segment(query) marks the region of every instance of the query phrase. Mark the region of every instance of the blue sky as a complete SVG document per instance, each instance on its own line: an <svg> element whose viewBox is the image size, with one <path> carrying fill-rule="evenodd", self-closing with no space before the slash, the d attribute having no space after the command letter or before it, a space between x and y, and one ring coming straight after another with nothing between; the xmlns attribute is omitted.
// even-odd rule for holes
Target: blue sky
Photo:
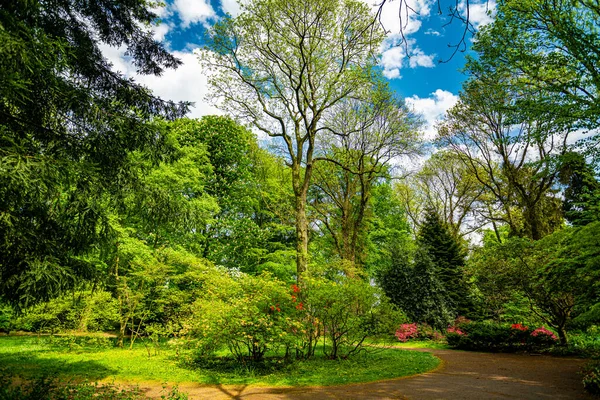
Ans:
<svg viewBox="0 0 600 400"><path fill-rule="evenodd" d="M451 60L442 63L438 61L449 59L453 51L448 45L457 44L464 27L458 20L447 26L448 18L444 15L438 15L438 0L403 0L415 12L402 10L404 31L408 46L398 44L400 36L400 21L398 17L400 0L389 0L382 12L382 22L389 34L382 48L381 65L385 76L389 78L392 88L418 112L422 114L427 122L425 129L427 136L433 136L433 125L456 101L464 76L459 70L464 66L464 53L457 53ZM167 48L184 62L183 66L176 70L167 71L162 77L136 75L135 70L125 56L125 49L103 47L104 53L114 65L114 69L134 78L151 89L162 98L179 101L184 100L196 102L190 116L194 117L221 112L205 102L207 90L206 78L192 50L202 45L203 31L222 16L227 12L235 16L240 10L237 0L167 0L165 5L155 9L161 18L161 23L153 29L155 38L163 42ZM494 0L470 0L470 20L476 28L492 20L488 11L494 9ZM455 0L439 0L444 14L450 5L455 5ZM381 0L361 0L370 5ZM459 10L465 12L464 3L459 3ZM472 42L470 33L467 37L467 46Z"/></svg>

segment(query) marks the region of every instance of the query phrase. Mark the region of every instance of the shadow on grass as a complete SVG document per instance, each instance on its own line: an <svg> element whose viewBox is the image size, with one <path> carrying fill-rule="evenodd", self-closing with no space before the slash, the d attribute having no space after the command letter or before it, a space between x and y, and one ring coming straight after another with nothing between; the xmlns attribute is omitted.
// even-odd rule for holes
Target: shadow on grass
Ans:
<svg viewBox="0 0 600 400"><path fill-rule="evenodd" d="M6 371L10 371L10 375L20 376L26 379L41 376L53 376L70 379L100 380L110 376L114 375L118 372L95 361L70 361L55 357L47 356L41 357L32 352L19 352L21 353L4 354L0 354L0 365Z"/></svg>

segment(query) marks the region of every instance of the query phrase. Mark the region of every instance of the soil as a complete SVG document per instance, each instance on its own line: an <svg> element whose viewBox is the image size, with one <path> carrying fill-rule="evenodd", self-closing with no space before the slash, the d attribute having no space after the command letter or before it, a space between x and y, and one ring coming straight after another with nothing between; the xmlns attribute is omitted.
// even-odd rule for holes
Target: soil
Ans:
<svg viewBox="0 0 600 400"><path fill-rule="evenodd" d="M189 399L251 399L255 400L288 399L461 399L473 400L488 399L595 399L584 391L579 370L587 361L582 359L532 355L498 354L445 350L417 349L430 352L442 360L438 368L430 372L414 376L368 383L323 387L267 387L240 385L236 386L210 386L187 383L179 385L180 391L188 393ZM151 398L160 398L161 387L148 384L139 384L140 388Z"/></svg>

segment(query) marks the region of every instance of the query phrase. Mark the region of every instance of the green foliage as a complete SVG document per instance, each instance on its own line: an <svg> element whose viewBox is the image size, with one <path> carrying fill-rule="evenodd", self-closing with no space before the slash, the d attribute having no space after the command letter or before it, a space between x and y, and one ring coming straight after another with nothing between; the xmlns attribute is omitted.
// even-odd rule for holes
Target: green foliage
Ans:
<svg viewBox="0 0 600 400"><path fill-rule="evenodd" d="M521 324L500 324L495 322L486 321L462 323L458 325L459 332L447 332L446 338L449 346L456 348L466 350L501 352L530 351L538 351L549 348L557 343L556 337L551 337L552 333L546 330L541 333L535 329Z"/></svg>
<svg viewBox="0 0 600 400"><path fill-rule="evenodd" d="M448 306L456 316L471 316L472 304L471 306L470 295L464 272L465 258L464 250L462 248L456 237L452 235L447 225L442 222L439 215L433 210L428 210L420 227L418 238L418 243L428 254L435 266L435 273L443 287Z"/></svg>
<svg viewBox="0 0 600 400"><path fill-rule="evenodd" d="M592 394L600 396L600 362L596 361L590 363L584 368L582 381L585 389Z"/></svg>
<svg viewBox="0 0 600 400"><path fill-rule="evenodd" d="M563 210L568 221L575 226L583 226L591 222L597 221L600 209L600 182L596 179L594 170L586 161L582 154L574 152L568 152L561 157L560 182L567 187L564 191Z"/></svg>
<svg viewBox="0 0 600 400"><path fill-rule="evenodd" d="M303 309L307 310L303 316L304 328L307 333L305 341L307 355L314 355L314 347L321 335L324 344L331 347L323 352L331 359L345 358L364 349L366 337L392 333L396 325L404 319L403 315L393 309L385 296L368 282L354 278L350 278L340 275L332 280L306 277L303 281L302 290ZM312 341L313 349L309 348Z"/></svg>
<svg viewBox="0 0 600 400"><path fill-rule="evenodd" d="M18 0L0 5L0 115L0 283L0 291L6 300L26 306L37 300L44 300L75 286L80 279L91 279L98 274L95 264L83 258L110 238L108 193L115 194L134 182L129 166L129 152L139 149L160 149L163 141L162 130L153 122L157 117L176 118L186 113L187 104L176 105L156 98L146 89L112 70L100 49L101 45L125 46L140 74L159 74L166 68L176 67L181 63L154 40L147 26L157 19L145 0L119 1L110 4L94 0L83 5L71 0L60 0L52 3Z"/></svg>
<svg viewBox="0 0 600 400"><path fill-rule="evenodd" d="M296 315L298 310L287 284L277 280L266 274L259 276L241 274L232 276L224 275L209 283L203 296L194 303L192 316L186 327L187 334L199 339L199 356L203 357L210 356L225 345L233 356L239 359L249 357L255 361L261 361L268 350L276 350L281 347L290 348L295 342L295 335L301 328Z"/></svg>
<svg viewBox="0 0 600 400"><path fill-rule="evenodd" d="M117 302L108 292L102 291L94 292L76 292L59 297L23 310L21 314L13 320L13 329L41 333L55 333L66 330L91 331L112 331L118 327L118 313Z"/></svg>
<svg viewBox="0 0 600 400"><path fill-rule="evenodd" d="M454 318L447 302L445 290L436 273L436 268L426 250L420 248L415 252L413 260L406 255L396 253L391 266L378 272L377 279L379 284L392 303L396 305L413 321L426 323L438 329L445 329Z"/></svg>

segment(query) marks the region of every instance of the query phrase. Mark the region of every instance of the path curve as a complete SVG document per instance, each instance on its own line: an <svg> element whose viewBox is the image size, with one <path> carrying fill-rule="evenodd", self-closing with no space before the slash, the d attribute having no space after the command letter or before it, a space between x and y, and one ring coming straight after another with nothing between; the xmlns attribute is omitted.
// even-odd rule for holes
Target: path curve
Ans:
<svg viewBox="0 0 600 400"><path fill-rule="evenodd" d="M470 400L495 399L594 399L583 390L579 371L586 361L581 359L531 355L499 354L444 350L417 349L430 352L442 360L441 366L430 372L414 376L376 382L327 387L275 388L242 385L222 386L203 386L183 383L179 388L182 392L187 392L190 399L242 399L246 400L305 399L315 400L324 399L463 399ZM145 387L142 383L140 387L150 397L160 398L159 388Z"/></svg>

